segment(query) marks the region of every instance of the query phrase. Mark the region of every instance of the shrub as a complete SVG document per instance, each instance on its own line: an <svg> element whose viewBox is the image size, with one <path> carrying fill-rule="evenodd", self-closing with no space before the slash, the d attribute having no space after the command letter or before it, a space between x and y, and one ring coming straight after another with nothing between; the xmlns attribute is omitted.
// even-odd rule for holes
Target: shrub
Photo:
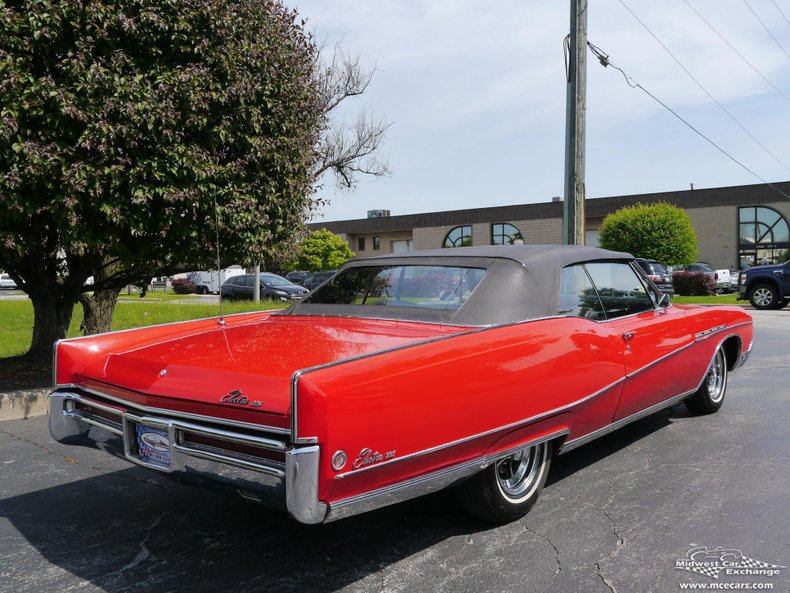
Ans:
<svg viewBox="0 0 790 593"><path fill-rule="evenodd" d="M180 294L191 294L196 292L196 286L191 280L184 278L176 279L171 281L171 285L175 293Z"/></svg>
<svg viewBox="0 0 790 593"><path fill-rule="evenodd" d="M697 248L696 232L686 212L682 209L666 203L657 203L649 205L639 204L622 208L604 218L600 231L600 246L606 249L628 252L637 257L656 260L665 265L685 265L695 260Z"/></svg>
<svg viewBox="0 0 790 593"><path fill-rule="evenodd" d="M701 272L677 272L672 275L674 292L682 296L706 296L715 294L716 283L710 277Z"/></svg>

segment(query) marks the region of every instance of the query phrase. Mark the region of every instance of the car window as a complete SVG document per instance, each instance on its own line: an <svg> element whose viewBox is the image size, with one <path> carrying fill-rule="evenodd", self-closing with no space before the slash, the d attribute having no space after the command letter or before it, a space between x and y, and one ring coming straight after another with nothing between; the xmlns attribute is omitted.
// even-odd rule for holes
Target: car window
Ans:
<svg viewBox="0 0 790 593"><path fill-rule="evenodd" d="M254 280L252 276L247 275L243 277L243 283L241 283L241 286L248 287L253 287L254 284Z"/></svg>
<svg viewBox="0 0 790 593"><path fill-rule="evenodd" d="M653 300L647 291L646 286L628 264L613 262L603 262L599 263L589 263L584 265L591 278L603 305L607 319L614 318L650 310L654 308Z"/></svg>
<svg viewBox="0 0 790 593"><path fill-rule="evenodd" d="M325 284L310 295L304 302L309 304L358 305L369 305L397 307L414 307L431 309L452 310L463 304L485 275L485 269L442 266L371 266L369 267L350 268L334 276Z"/></svg>
<svg viewBox="0 0 790 593"><path fill-rule="evenodd" d="M562 270L560 280L560 291L558 307L558 315L565 316L575 316L598 321L605 319L602 304L583 266L579 265L567 266Z"/></svg>
<svg viewBox="0 0 790 593"><path fill-rule="evenodd" d="M289 286L293 283L280 276L273 274L267 274L265 275L261 275L261 281L268 285L273 286Z"/></svg>

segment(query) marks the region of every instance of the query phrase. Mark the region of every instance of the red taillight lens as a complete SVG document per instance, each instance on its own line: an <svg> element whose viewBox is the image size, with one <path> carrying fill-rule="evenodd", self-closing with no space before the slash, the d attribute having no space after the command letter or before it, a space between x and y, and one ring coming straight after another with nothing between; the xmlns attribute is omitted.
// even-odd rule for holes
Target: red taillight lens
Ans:
<svg viewBox="0 0 790 593"><path fill-rule="evenodd" d="M650 278L652 282L657 283L655 282L660 282L662 281L662 277L659 275L650 275L649 278Z"/></svg>

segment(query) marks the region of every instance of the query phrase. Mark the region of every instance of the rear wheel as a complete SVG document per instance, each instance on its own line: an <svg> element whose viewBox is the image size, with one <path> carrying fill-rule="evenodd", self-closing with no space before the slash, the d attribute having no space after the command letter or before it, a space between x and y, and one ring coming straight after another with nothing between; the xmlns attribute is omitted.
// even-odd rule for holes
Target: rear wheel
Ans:
<svg viewBox="0 0 790 593"><path fill-rule="evenodd" d="M471 514L479 518L496 523L503 523L515 520L526 514L535 503L545 483L551 460L551 444L544 442L521 450L491 465L456 488L456 495L462 507Z"/></svg>
<svg viewBox="0 0 790 593"><path fill-rule="evenodd" d="M720 345L716 353L700 388L690 397L683 402L689 410L698 414L709 414L717 411L723 403L727 384L728 372L726 358L722 347Z"/></svg>
<svg viewBox="0 0 790 593"><path fill-rule="evenodd" d="M779 308L779 297L777 289L773 286L769 284L760 284L753 287L749 293L749 300L754 309L763 310Z"/></svg>

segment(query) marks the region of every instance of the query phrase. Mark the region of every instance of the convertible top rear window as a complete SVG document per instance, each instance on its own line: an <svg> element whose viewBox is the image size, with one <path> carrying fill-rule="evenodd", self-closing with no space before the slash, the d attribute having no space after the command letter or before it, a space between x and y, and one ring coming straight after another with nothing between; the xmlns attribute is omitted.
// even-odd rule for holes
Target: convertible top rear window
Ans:
<svg viewBox="0 0 790 593"><path fill-rule="evenodd" d="M483 278L487 270L480 268L470 268L451 266L411 265L392 265L349 268L336 275L319 289L304 299L303 304L327 305L351 305L410 308L451 311L457 310L467 299Z"/></svg>

